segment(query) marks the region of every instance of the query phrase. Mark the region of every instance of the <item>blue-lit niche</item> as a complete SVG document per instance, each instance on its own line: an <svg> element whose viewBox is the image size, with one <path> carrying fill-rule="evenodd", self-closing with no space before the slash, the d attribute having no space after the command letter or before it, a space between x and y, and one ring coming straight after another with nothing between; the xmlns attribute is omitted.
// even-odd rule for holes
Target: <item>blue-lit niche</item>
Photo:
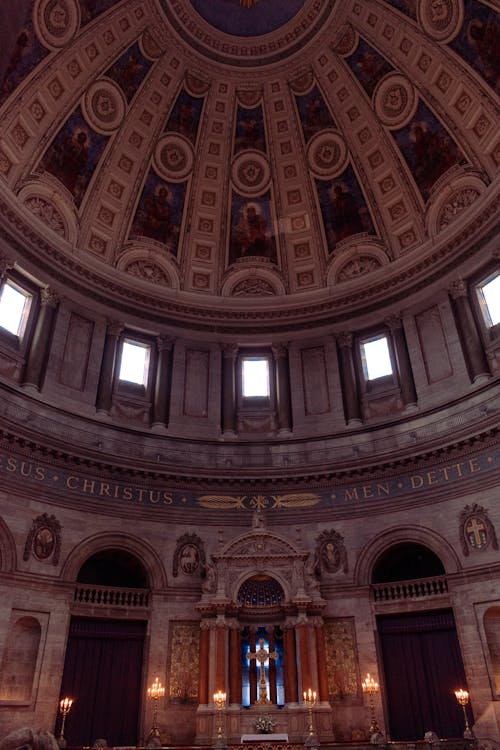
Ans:
<svg viewBox="0 0 500 750"><path fill-rule="evenodd" d="M278 624L283 615L281 606L284 598L284 593L280 584L268 575L257 575L246 580L238 591L238 603L242 605L240 612L240 618L249 622L243 626L241 633L242 704L246 708L259 701L259 689L260 666L256 659L250 660L247 656L262 648L269 653L276 653L278 657L263 662L266 684L266 695L271 704L281 706L285 704L283 655L284 655L282 627Z"/></svg>

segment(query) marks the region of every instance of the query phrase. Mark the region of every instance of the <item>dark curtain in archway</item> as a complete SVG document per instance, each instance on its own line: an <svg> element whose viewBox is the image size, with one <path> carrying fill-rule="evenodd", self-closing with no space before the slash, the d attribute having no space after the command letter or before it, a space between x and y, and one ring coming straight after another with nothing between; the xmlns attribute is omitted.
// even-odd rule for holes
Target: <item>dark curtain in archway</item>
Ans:
<svg viewBox="0 0 500 750"><path fill-rule="evenodd" d="M438 611L376 617L380 641L384 672L390 735L392 740L414 740L423 739L425 732L432 730L441 738L458 738L463 735L464 727L463 712L456 699L453 691L460 687L466 688L465 674L452 610Z"/></svg>
<svg viewBox="0 0 500 750"><path fill-rule="evenodd" d="M114 621L74 617L71 621L60 696L71 696L75 702L66 720L65 736L69 746L91 746L97 738L105 738L109 746L137 745L143 652L147 623L138 621ZM59 734L60 716L55 733Z"/></svg>

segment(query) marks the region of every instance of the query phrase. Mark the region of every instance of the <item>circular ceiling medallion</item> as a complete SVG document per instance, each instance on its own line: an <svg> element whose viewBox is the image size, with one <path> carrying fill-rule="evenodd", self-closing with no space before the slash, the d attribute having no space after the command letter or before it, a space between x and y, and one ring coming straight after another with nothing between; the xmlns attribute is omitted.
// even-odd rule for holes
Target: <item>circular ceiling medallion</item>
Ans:
<svg viewBox="0 0 500 750"><path fill-rule="evenodd" d="M98 132L106 134L115 130L119 126L122 121L126 111L126 102L122 91L114 82L108 79L99 79L90 85L85 94L83 100L82 108L86 119L90 126Z"/></svg>
<svg viewBox="0 0 500 750"><path fill-rule="evenodd" d="M294 17L304 4L305 0L256 0L191 0L192 5L202 18L218 30L228 34L240 37L252 37L269 33L284 25Z"/></svg>
<svg viewBox="0 0 500 750"><path fill-rule="evenodd" d="M234 159L232 166L231 173L233 184L240 193L247 196L256 196L262 194L267 187L270 181L270 170L269 165L265 157L260 153L252 151L245 151Z"/></svg>
<svg viewBox="0 0 500 750"><path fill-rule="evenodd" d="M458 33L463 24L464 16L464 7L463 0L419 0L418 7L418 18L423 30L433 39L442 43L450 42Z"/></svg>
<svg viewBox="0 0 500 750"><path fill-rule="evenodd" d="M73 37L78 29L80 24L80 11L79 4L74 0L37 0L35 7L34 17L38 34L43 44L51 48L57 48L64 47Z"/></svg>
<svg viewBox="0 0 500 750"><path fill-rule="evenodd" d="M193 150L191 144L184 138L178 134L167 134L160 139L156 147L154 157L154 165L157 172L160 176L167 180L176 182L184 180L192 171L194 160Z"/></svg>
<svg viewBox="0 0 500 750"><path fill-rule="evenodd" d="M399 129L408 123L415 113L418 103L418 98L415 90L412 84L402 75L390 73L380 81L375 90L374 95L374 104L375 110L381 122L391 129Z"/></svg>
<svg viewBox="0 0 500 750"><path fill-rule="evenodd" d="M323 131L313 137L308 146L307 151L307 156L310 169L316 176L323 177L336 177L343 171L347 163L348 157L347 147L344 140L340 134L334 131Z"/></svg>

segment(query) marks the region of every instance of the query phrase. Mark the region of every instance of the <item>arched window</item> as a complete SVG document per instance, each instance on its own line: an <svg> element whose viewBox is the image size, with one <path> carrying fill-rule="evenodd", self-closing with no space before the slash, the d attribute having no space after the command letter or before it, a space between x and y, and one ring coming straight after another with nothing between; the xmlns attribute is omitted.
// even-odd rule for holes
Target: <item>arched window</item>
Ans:
<svg viewBox="0 0 500 750"><path fill-rule="evenodd" d="M383 553L378 559L374 566L372 573L372 584L420 579L443 575L445 571L443 564L437 555L427 547L421 544L408 542L394 545Z"/></svg>
<svg viewBox="0 0 500 750"><path fill-rule="evenodd" d="M147 573L142 564L135 556L126 551L118 549L107 549L96 553L87 559L81 567L77 577L77 582L92 585L131 588L149 588L149 582Z"/></svg>

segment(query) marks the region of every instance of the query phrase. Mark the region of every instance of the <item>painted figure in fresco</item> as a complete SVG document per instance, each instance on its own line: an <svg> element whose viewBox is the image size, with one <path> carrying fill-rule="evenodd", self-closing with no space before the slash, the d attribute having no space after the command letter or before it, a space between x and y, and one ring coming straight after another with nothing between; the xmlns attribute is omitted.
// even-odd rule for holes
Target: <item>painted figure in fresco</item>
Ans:
<svg viewBox="0 0 500 750"><path fill-rule="evenodd" d="M414 174L416 182L424 192L428 191L440 176L453 165L460 161L460 155L456 144L446 133L431 129L428 123L424 121L416 121L411 124L410 139L414 164Z"/></svg>
<svg viewBox="0 0 500 750"><path fill-rule="evenodd" d="M164 185L160 185L151 196L145 199L144 206L140 212L136 223L140 233L152 238L160 242L168 242L172 237L176 230L175 226L172 223L172 210L168 188Z"/></svg>
<svg viewBox="0 0 500 750"><path fill-rule="evenodd" d="M79 0L80 4L81 18L81 23L84 24L90 21L96 15L97 7L97 0Z"/></svg>
<svg viewBox="0 0 500 750"><path fill-rule="evenodd" d="M390 67L386 61L381 56L370 50L365 50L360 56L356 64L360 78L369 92L372 93L381 76L387 72Z"/></svg>
<svg viewBox="0 0 500 750"><path fill-rule="evenodd" d="M242 207L238 223L235 228L235 233L234 237L239 248L238 257L253 256L271 257L273 254L273 241L271 236L267 231L267 223L266 219L262 214L258 204L253 203L247 203Z"/></svg>
<svg viewBox="0 0 500 750"><path fill-rule="evenodd" d="M494 88L498 91L500 88L500 24L492 20L483 21L479 19L474 19L468 24L467 34L469 42L476 51L481 62L485 78L493 83Z"/></svg>
<svg viewBox="0 0 500 750"><path fill-rule="evenodd" d="M336 182L331 189L331 205L333 213L333 228L335 236L335 241L338 242L352 235L363 231L363 223L355 200L352 194L346 186Z"/></svg>
<svg viewBox="0 0 500 750"><path fill-rule="evenodd" d="M123 90L128 102L132 98L136 91L142 75L141 65L139 57L135 54L131 54L130 56L123 66L120 81Z"/></svg>
<svg viewBox="0 0 500 750"><path fill-rule="evenodd" d="M15 74L17 68L24 55L29 51L30 45L30 36L27 30L23 29L18 36L16 42L13 52L5 73L3 81L0 87L0 100L4 99L13 91L17 84L18 80Z"/></svg>
<svg viewBox="0 0 500 750"><path fill-rule="evenodd" d="M235 143L236 151L247 149L264 150L264 138L258 123L255 117L251 113L243 115L238 121Z"/></svg>
<svg viewBox="0 0 500 750"><path fill-rule="evenodd" d="M89 154L90 142L90 138L89 133L80 127L76 127L61 143L54 143L51 149L49 160L47 164L47 170L62 182L75 198L79 197L83 188L81 181L86 167Z"/></svg>

